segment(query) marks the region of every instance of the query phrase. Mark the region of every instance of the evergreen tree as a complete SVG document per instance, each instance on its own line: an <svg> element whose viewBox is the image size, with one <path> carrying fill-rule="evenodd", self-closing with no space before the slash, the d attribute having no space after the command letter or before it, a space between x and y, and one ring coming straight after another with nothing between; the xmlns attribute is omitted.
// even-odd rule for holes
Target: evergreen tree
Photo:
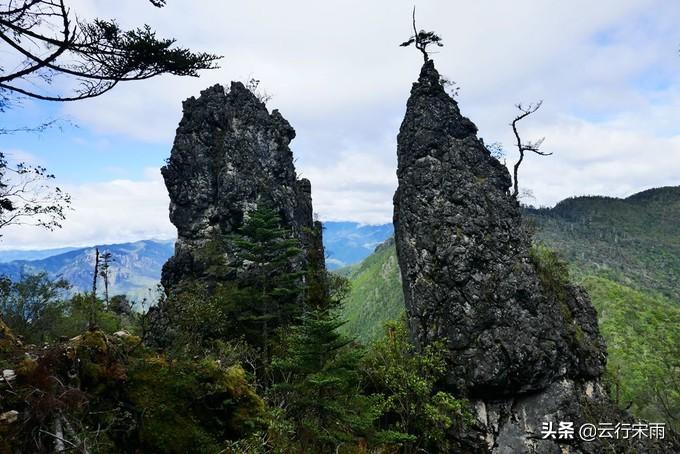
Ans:
<svg viewBox="0 0 680 454"><path fill-rule="evenodd" d="M133 30L125 30L114 20L95 19L87 22L74 13L66 0L31 0L27 1L0 1L0 35L3 45L3 57L16 63L0 66L0 112L10 106L11 102L23 97L52 101L75 101L99 96L114 88L120 82L143 80L165 74L184 76L197 76L199 70L216 68L215 62L221 57L210 54L193 52L188 49L174 46L176 40L158 38L155 31L147 25ZM149 0L154 6L161 7L165 6L165 0ZM75 83L57 83L60 77L66 82L70 81Z"/></svg>
<svg viewBox="0 0 680 454"><path fill-rule="evenodd" d="M169 295L165 303L174 330L168 333L169 343L174 345L173 350L198 353L211 350L221 342L232 340L243 340L260 353L256 366L258 379L261 385L268 386L271 382L269 366L273 349L279 345L279 331L298 321L302 313L305 282L301 244L291 230L283 226L279 214L261 202L257 208L248 214L241 228L234 234L225 237L213 238L200 249L200 259L206 266L207 279L198 279Z"/></svg>
<svg viewBox="0 0 680 454"><path fill-rule="evenodd" d="M113 260L112 253L108 252L101 253L100 261L100 265L99 276L103 277L104 283L104 299L107 310L109 307L109 277L110 265Z"/></svg>
<svg viewBox="0 0 680 454"><path fill-rule="evenodd" d="M319 264L311 259L307 276L317 276L309 285L325 286L307 293L306 310L298 324L292 327L278 356L273 359L273 368L278 379L269 392L268 399L271 405L282 408L276 426L288 430L280 436L276 447L284 451L299 452L337 452L342 445L344 451L354 452L355 448L363 449L375 438L374 423L381 411L379 399L366 397L361 391L360 361L365 351L350 338L341 334L338 329L345 323L339 317L339 309L349 290L349 283L346 279L314 268Z"/></svg>
<svg viewBox="0 0 680 454"><path fill-rule="evenodd" d="M290 444L287 449L299 452L335 452L340 445L362 446L369 440L374 422L380 411L373 400L361 394L359 364L363 351L338 332L337 328L343 324L333 310L325 307L313 307L302 317L301 324L292 328L286 355L274 359L274 368L280 375L281 381L274 385L270 393L270 401L278 402L291 426Z"/></svg>
<svg viewBox="0 0 680 454"><path fill-rule="evenodd" d="M262 347L264 364L269 363L271 346L276 342L273 336L277 329L288 326L294 322L302 313L301 291L304 284L304 273L296 269L296 263L301 263L302 250L298 239L293 236L291 230L282 227L280 215L262 202L248 216L234 241L238 249L236 254L239 259L240 271L237 277L238 286L248 294L247 303L242 303L232 308L240 330L251 344Z"/></svg>

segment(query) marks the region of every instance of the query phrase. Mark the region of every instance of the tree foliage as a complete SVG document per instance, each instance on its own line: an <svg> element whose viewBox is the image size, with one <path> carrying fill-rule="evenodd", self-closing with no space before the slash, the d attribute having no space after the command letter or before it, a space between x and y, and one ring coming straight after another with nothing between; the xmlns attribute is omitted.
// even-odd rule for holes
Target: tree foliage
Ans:
<svg viewBox="0 0 680 454"><path fill-rule="evenodd" d="M599 276L590 275L584 278L583 283L591 295L600 318L600 329L607 342L609 356L607 365L612 399L622 408L626 408L639 417L654 421L663 421L676 430L680 429L680 331L680 308L677 303L658 294L644 292Z"/></svg>
<svg viewBox="0 0 680 454"><path fill-rule="evenodd" d="M70 285L63 279L50 279L45 272L32 275L26 275L14 282L5 277L0 278L0 315L15 333L30 343L54 342L64 337L70 338L78 335L88 328L89 321L94 310L100 329L108 334L123 329L135 333L139 331L140 315L129 310L125 311L110 310L100 298L93 300L90 294L81 294L69 295ZM120 294L111 299L119 301L126 298Z"/></svg>
<svg viewBox="0 0 680 454"><path fill-rule="evenodd" d="M281 218L278 213L262 202L257 208L248 214L243 226L233 239L237 249L236 254L239 260L240 276L238 277L239 287L250 289L256 299L250 308L244 308L243 322L246 322L245 311L250 312L250 320L261 326L262 335L265 340L272 330L288 325L302 313L301 293L303 272L295 269L295 263L301 264L303 250L298 239L294 237L291 230L282 226Z"/></svg>
<svg viewBox="0 0 680 454"><path fill-rule="evenodd" d="M23 336L30 341L39 342L47 340L47 334L52 325L56 323L63 310L63 304L64 291L68 289L70 285L64 280L51 281L47 276L45 272L34 275L29 275L17 282L13 282L4 277L0 278L0 313L5 321L13 330L17 334Z"/></svg>
<svg viewBox="0 0 680 454"><path fill-rule="evenodd" d="M171 360L142 346L139 338L124 332L112 335L97 330L85 332L67 342L53 345L34 356L27 357L12 366L16 379L6 394L6 383L0 382L3 398L0 402L0 414L13 411L22 414L21 419L9 425L0 420L0 448L4 452L52 453L68 451L85 453L118 452L133 452L196 453L221 451L229 440L239 438L261 428L264 404L251 385L245 372L238 364L224 364L209 358L183 358Z"/></svg>
<svg viewBox="0 0 680 454"><path fill-rule="evenodd" d="M196 53L184 48L176 47L174 39L158 38L154 30L147 25L131 30L123 30L115 20L95 19L89 22L79 19L66 4L65 0L26 0L21 2L9 1L0 2L0 38L3 44L6 62L0 69L0 107L6 107L13 97L22 96L51 101L74 101L98 96L112 89L120 82L148 79L161 74L170 74L182 76L196 76L200 70L216 68L215 62L221 57L205 53ZM65 88L57 88L56 80L65 76L71 83ZM165 6L165 0L150 0L155 7Z"/></svg>
<svg viewBox="0 0 680 454"><path fill-rule="evenodd" d="M428 452L452 452L451 435L471 419L466 402L438 388L438 384L446 374L446 346L442 343L434 343L426 347L422 352L418 352L410 341L404 319L398 322L390 322L385 325L385 336L373 344L362 363L362 369L368 389L383 398L383 411L380 428L395 442L401 443L405 453Z"/></svg>
<svg viewBox="0 0 680 454"><path fill-rule="evenodd" d="M255 369L261 383L270 382L269 365L273 350L280 348L280 333L296 322L302 314L306 287L300 243L291 230L283 226L279 214L262 202L257 208L249 213L237 233L224 238L216 238L204 246L199 253L202 260L207 263L207 272L211 277L212 284L195 282L169 296L167 303L176 338L173 342L179 350L210 350L220 341L241 339L260 352ZM228 256L230 260L228 265L224 258Z"/></svg>
<svg viewBox="0 0 680 454"><path fill-rule="evenodd" d="M373 423L379 414L379 409L372 400L361 392L361 379L359 363L363 351L337 331L342 323L331 309L315 307L309 309L302 319L300 324L291 328L291 334L287 341L288 347L283 354L274 359L274 368L280 377L271 390L272 400L280 403L285 419L290 422L290 448L295 452L335 452L344 444L356 446L367 442L373 430Z"/></svg>

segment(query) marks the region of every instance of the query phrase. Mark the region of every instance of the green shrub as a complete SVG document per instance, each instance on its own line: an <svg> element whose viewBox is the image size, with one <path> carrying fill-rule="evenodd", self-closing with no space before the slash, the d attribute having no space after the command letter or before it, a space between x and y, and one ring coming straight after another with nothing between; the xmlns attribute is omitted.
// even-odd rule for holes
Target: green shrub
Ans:
<svg viewBox="0 0 680 454"><path fill-rule="evenodd" d="M472 420L465 401L457 398L451 394L439 389L438 384L446 375L445 345L439 342L426 346L422 352L418 352L410 341L404 319L399 322L390 322L385 325L385 336L373 344L362 362L365 386L373 393L381 398L381 416L379 429L383 431L384 441L390 444L400 444L406 453L424 452L450 452L452 448L450 435Z"/></svg>

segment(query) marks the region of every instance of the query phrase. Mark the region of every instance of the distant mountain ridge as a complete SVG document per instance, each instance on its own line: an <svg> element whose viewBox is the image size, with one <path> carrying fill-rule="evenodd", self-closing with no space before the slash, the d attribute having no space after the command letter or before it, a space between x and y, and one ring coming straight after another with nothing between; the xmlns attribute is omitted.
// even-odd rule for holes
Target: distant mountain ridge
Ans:
<svg viewBox="0 0 680 454"><path fill-rule="evenodd" d="M143 240L130 243L98 245L100 252L111 252L112 260L110 267L110 295L125 294L137 300L149 296L148 292L157 286L162 266L172 254L174 249L174 241ZM0 275L5 275L14 280L20 279L22 275L46 272L50 278L63 278L71 284L73 292L90 291L92 284L92 276L95 252L95 246L72 250L36 260L17 260L7 263L0 263Z"/></svg>
<svg viewBox="0 0 680 454"><path fill-rule="evenodd" d="M547 244L561 253L571 262L590 274L594 273L629 286L660 293L672 300L680 302L680 210L680 187L661 187L640 192L623 199L604 197L578 197L565 199L552 208L528 208L525 212L527 219L535 225L535 239Z"/></svg>
<svg viewBox="0 0 680 454"><path fill-rule="evenodd" d="M20 260L38 260L79 249L78 247L63 247L61 248L39 250L4 250L0 251L0 263L7 263Z"/></svg>
<svg viewBox="0 0 680 454"><path fill-rule="evenodd" d="M111 265L110 294L122 293L136 299L147 297L149 289L155 289L160 280L162 266L174 252L174 240L142 240L135 242L115 244L99 245L100 252L112 252L114 261ZM73 292L90 291L92 283L92 269L94 262L95 246L87 247L70 247L41 250L12 250L0 251L0 275L5 275L14 280L20 279L22 275L46 271L51 278L62 277L71 283ZM324 226L324 243L328 257L327 262L329 270L359 262L372 253L374 249L392 235L392 224L387 224L374 226L361 224L354 222L326 222Z"/></svg>

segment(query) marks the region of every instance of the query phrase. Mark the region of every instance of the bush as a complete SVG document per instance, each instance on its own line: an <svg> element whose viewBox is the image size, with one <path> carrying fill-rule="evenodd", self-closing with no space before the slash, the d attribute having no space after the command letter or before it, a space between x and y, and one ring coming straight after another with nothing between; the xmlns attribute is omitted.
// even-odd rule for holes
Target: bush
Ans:
<svg viewBox="0 0 680 454"><path fill-rule="evenodd" d="M467 403L440 389L437 384L444 378L446 371L446 346L440 342L429 345L421 352L417 352L409 339L405 321L390 322L385 325L385 336L374 343L363 361L363 367L365 386L373 393L381 397L382 416L379 427L385 436L385 442L400 444L407 453L424 452L450 452L453 448L450 437L465 424L471 422L472 418L467 408Z"/></svg>
<svg viewBox="0 0 680 454"><path fill-rule="evenodd" d="M224 364L209 358L171 361L144 348L139 337L124 334L109 336L101 331L88 331L68 342L52 347L35 359L25 359L14 367L17 377L11 397L0 402L0 412L16 410L22 415L21 422L8 437L12 452L54 452L57 440L54 434L58 427L68 445L87 446L90 452L220 452L231 441L263 428L264 403L252 387L244 370L237 364Z"/></svg>

